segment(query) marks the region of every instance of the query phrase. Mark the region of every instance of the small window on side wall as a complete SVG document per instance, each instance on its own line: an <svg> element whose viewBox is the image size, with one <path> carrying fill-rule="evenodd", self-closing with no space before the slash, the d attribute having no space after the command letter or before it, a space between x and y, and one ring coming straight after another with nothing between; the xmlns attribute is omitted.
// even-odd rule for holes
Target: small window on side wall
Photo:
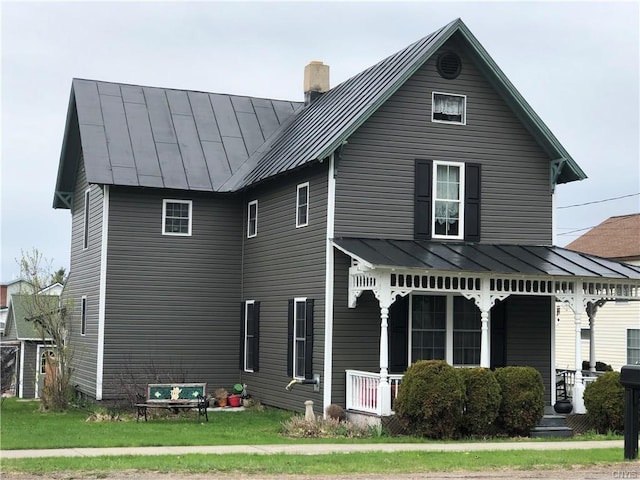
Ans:
<svg viewBox="0 0 640 480"><path fill-rule="evenodd" d="M309 203L309 183L307 182L297 186L296 218L296 228L304 227L308 225Z"/></svg>
<svg viewBox="0 0 640 480"><path fill-rule="evenodd" d="M186 236L191 236L192 230L192 200L171 200L165 199L163 202L163 235Z"/></svg>
<svg viewBox="0 0 640 480"><path fill-rule="evenodd" d="M247 230L247 237L250 238L257 236L258 207L258 200L253 201L249 202L248 207Z"/></svg>
<svg viewBox="0 0 640 480"><path fill-rule="evenodd" d="M432 95L432 121L435 122L457 124L463 125L466 124L466 96L461 95L433 92Z"/></svg>
<svg viewBox="0 0 640 480"><path fill-rule="evenodd" d="M87 315L87 297L83 296L81 300L81 334L82 336L86 335Z"/></svg>

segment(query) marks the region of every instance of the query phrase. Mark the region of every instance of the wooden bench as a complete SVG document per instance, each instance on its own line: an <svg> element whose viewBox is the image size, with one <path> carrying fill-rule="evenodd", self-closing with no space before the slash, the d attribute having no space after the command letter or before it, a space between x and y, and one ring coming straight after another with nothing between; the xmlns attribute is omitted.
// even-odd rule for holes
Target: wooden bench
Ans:
<svg viewBox="0 0 640 480"><path fill-rule="evenodd" d="M198 422L203 414L208 422L208 415L207 410L209 403L206 397L206 383L171 383L169 384L148 384L146 397L138 394L138 403L134 404L137 410L136 422L142 415L147 422L147 410L150 408L156 408L169 409L176 412L182 409L198 409Z"/></svg>

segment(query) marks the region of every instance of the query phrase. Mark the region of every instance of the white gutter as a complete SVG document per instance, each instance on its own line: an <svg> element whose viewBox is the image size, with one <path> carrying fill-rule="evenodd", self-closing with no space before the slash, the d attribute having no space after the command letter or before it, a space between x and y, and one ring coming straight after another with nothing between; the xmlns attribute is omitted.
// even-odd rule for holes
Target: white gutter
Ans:
<svg viewBox="0 0 640 480"><path fill-rule="evenodd" d="M106 284L107 262L109 202L109 186L105 184L103 194L103 200L101 250L100 259L99 290L98 331L97 357L96 380L96 400L102 400L104 361L104 342L106 302Z"/></svg>
<svg viewBox="0 0 640 480"><path fill-rule="evenodd" d="M328 172L327 215L326 251L325 262L325 326L324 349L323 396L323 412L326 412L326 407L332 403L332 390L333 324L334 282L334 253L332 240L334 235L335 223L335 160L333 152L330 157Z"/></svg>

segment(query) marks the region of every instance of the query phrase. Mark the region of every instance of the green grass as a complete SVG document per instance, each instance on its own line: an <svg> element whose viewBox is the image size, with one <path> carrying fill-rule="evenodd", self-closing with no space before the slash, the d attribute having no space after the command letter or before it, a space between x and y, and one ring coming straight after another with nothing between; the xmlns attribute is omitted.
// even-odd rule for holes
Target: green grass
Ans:
<svg viewBox="0 0 640 480"><path fill-rule="evenodd" d="M375 453L360 453L317 455L286 455L282 454L266 455L241 455L237 454L221 455L192 454L177 456L136 456L60 458L2 459L2 471L38 473L69 471L91 472L98 475L109 471L130 469L147 471L222 474L236 473L249 474L295 474L299 475L369 473L389 474L446 471L468 471L491 470L504 468L531 469L561 468L579 464L584 465L619 463L622 459L621 448L606 449L553 451L463 452L395 452L391 455Z"/></svg>

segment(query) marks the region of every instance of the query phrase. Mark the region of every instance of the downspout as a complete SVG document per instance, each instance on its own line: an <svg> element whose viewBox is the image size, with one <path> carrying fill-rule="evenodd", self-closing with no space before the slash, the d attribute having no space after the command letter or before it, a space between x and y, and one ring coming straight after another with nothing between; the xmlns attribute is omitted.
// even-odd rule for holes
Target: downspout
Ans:
<svg viewBox="0 0 640 480"><path fill-rule="evenodd" d="M22 400L24 394L23 391L24 377L23 379L24 371L24 363L25 357L24 359L25 349L25 342L20 340L20 373L18 383L19 392L18 393L18 397Z"/></svg>
<svg viewBox="0 0 640 480"><path fill-rule="evenodd" d="M105 184L103 192L102 232L101 241L99 287L98 335L97 354L96 383L96 400L102 400L103 388L104 356L104 343L105 325L106 303L106 284L107 264L108 230L109 204L110 197L109 194L109 186Z"/></svg>
<svg viewBox="0 0 640 480"><path fill-rule="evenodd" d="M323 391L323 412L326 412L326 408L332 403L332 393L333 323L334 281L334 250L332 242L334 236L335 222L335 192L336 182L335 177L336 173L335 168L335 155L333 152L329 157L328 180L327 205L327 223L326 244L325 267L325 321L324 350L324 369L323 374L324 378Z"/></svg>

